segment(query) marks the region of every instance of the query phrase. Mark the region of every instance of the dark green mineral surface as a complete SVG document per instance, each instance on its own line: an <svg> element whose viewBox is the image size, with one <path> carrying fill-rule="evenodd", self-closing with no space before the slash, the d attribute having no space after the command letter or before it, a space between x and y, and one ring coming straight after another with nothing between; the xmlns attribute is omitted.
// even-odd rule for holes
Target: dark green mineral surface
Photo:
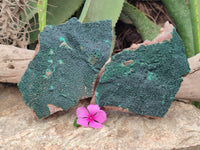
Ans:
<svg viewBox="0 0 200 150"><path fill-rule="evenodd" d="M77 104L78 100L83 98L92 96L93 82L94 82L99 71L108 59L110 51L112 35L112 28L111 21L108 20L97 22L81 24L76 18L72 18L64 24L57 26L48 25L40 35L40 50L33 60L30 63L26 71L19 84L19 88L23 96L25 102L36 114L39 118L43 118L51 114L47 105L50 104L61 108L67 110L71 107Z"/></svg>
<svg viewBox="0 0 200 150"><path fill-rule="evenodd" d="M175 30L173 28L172 37L169 41L164 41L161 43L145 46L141 46L137 49L135 51L131 50L124 50L120 53L113 56L110 63L105 66L105 71L101 77L98 85L96 89L96 95L95 100L98 105L103 106L116 106L124 108L128 108L129 111L139 114L159 117L163 117L168 110L180 86L182 81L182 77L189 72L189 65L186 57L184 52L185 50L181 39Z"/></svg>

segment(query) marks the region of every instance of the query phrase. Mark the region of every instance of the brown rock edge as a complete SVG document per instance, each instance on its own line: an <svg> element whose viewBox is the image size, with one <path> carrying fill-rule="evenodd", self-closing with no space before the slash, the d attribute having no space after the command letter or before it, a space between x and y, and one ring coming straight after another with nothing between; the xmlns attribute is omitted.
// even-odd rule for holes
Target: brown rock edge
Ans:
<svg viewBox="0 0 200 150"><path fill-rule="evenodd" d="M4 45L0 45L0 82L9 83L18 83L26 70L29 63L33 58L35 56L35 52L36 51L19 48L12 46ZM197 55L190 58L188 60L190 67L191 71L185 76L183 77L183 81L179 90L175 97L177 99L187 100L194 101L200 101L200 54L197 54Z"/></svg>

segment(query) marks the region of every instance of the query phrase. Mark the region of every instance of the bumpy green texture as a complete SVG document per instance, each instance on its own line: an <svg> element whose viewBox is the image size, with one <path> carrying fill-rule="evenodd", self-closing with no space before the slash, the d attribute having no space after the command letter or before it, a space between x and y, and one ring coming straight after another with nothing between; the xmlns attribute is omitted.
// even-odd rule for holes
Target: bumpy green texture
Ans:
<svg viewBox="0 0 200 150"><path fill-rule="evenodd" d="M175 30L173 28L172 37L170 41L164 41L161 43L145 46L141 46L137 49L135 51L131 50L124 50L120 53L113 56L110 63L105 66L105 71L101 77L98 85L96 89L96 95L95 100L98 105L103 106L116 106L124 108L128 108L129 111L139 114L151 116L162 117L164 116L171 104L181 84L182 80L182 76L189 72L189 65L186 57L184 53L184 47L181 39Z"/></svg>
<svg viewBox="0 0 200 150"><path fill-rule="evenodd" d="M51 104L55 106L60 107L65 110L67 110L71 107L77 104L78 100L83 98L92 96L92 92L93 84L99 71L108 59L110 51L112 35L112 24L110 20L107 20L98 22L81 24L76 18L73 18L64 24L57 26L52 26L50 25L44 28L44 31L40 35L40 50L33 60L30 63L26 71L19 84L19 88L23 96L25 102L36 114L41 119L51 114L47 105L47 104Z"/></svg>

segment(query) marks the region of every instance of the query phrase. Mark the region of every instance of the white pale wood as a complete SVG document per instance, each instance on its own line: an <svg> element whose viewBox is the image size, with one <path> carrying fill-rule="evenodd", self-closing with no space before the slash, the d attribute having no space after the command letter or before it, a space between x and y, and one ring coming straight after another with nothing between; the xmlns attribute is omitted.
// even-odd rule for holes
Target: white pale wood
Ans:
<svg viewBox="0 0 200 150"><path fill-rule="evenodd" d="M184 77L183 76L183 81L179 90L175 97L177 99L181 99L195 101L200 101L200 53L198 54L188 59L188 60L190 67L191 71Z"/></svg>
<svg viewBox="0 0 200 150"><path fill-rule="evenodd" d="M13 46L3 45L0 44L0 82L18 83L23 75L29 63L32 59L34 55L35 52L36 51L19 48Z"/></svg>

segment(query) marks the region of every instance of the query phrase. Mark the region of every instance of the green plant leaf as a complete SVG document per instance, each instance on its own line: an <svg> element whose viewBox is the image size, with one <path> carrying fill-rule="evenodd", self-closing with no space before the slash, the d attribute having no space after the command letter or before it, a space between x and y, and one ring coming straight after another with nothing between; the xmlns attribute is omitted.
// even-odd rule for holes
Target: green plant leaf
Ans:
<svg viewBox="0 0 200 150"><path fill-rule="evenodd" d="M35 31L30 32L30 39L29 44L31 44L37 41L38 39L38 38L40 31L37 29L35 29Z"/></svg>
<svg viewBox="0 0 200 150"><path fill-rule="evenodd" d="M186 52L187 57L190 57L195 55L194 49L194 45L192 29L192 25L190 16L190 12L188 7L185 1L186 0L162 0L162 1L167 9L167 10L172 18L173 18L175 22L179 33L184 43L185 49L186 49L185 54Z"/></svg>
<svg viewBox="0 0 200 150"><path fill-rule="evenodd" d="M126 2L125 1L124 6L122 12L124 16L123 20L124 19L126 15L126 20L127 22L127 17L131 20L133 25L135 26L142 37L143 40L152 40L160 33L160 29L161 27L155 24L146 17L142 12L132 5Z"/></svg>
<svg viewBox="0 0 200 150"><path fill-rule="evenodd" d="M128 16L127 16L123 13L121 11L120 18L119 19L123 22L127 24L133 24L133 23Z"/></svg>
<svg viewBox="0 0 200 150"><path fill-rule="evenodd" d="M110 55L111 57L115 46L116 36L116 34L114 28L112 30L113 34L112 32L113 36L112 38L111 45Z"/></svg>
<svg viewBox="0 0 200 150"><path fill-rule="evenodd" d="M50 0L48 1L47 16L47 24L54 25L58 25L64 22L70 18L78 9L82 4L83 4L84 0Z"/></svg>
<svg viewBox="0 0 200 150"><path fill-rule="evenodd" d="M38 15L39 25L39 29L41 32L46 25L46 16L47 4L48 0L39 0L38 3Z"/></svg>
<svg viewBox="0 0 200 150"><path fill-rule="evenodd" d="M38 15L37 13L34 17L31 17L33 18L29 20L29 24L31 25L31 28L29 32L30 32L30 39L29 44L31 44L35 42L38 38L40 31L39 30Z"/></svg>
<svg viewBox="0 0 200 150"><path fill-rule="evenodd" d="M86 1L82 10L79 20L82 24L86 16L90 6L91 2L91 0L86 0Z"/></svg>
<svg viewBox="0 0 200 150"><path fill-rule="evenodd" d="M200 0L191 0L187 1L189 2L190 14L191 12L192 27L193 34L194 44L195 54L200 53Z"/></svg>
<svg viewBox="0 0 200 150"><path fill-rule="evenodd" d="M23 22L27 22L25 21L32 19L35 14L36 14L38 10L37 6L37 2L35 1L29 1L26 3L25 10L26 14L22 13L20 13L21 18Z"/></svg>
<svg viewBox="0 0 200 150"><path fill-rule="evenodd" d="M77 116L74 121L73 126L77 127L81 127L79 126L81 125L77 124L77 118L78 120Z"/></svg>
<svg viewBox="0 0 200 150"><path fill-rule="evenodd" d="M119 17L123 6L124 0L86 0L82 13L79 19L82 22L88 22L99 21L107 19L111 19L112 21L112 26L115 27L115 25Z"/></svg>
<svg viewBox="0 0 200 150"><path fill-rule="evenodd" d="M200 102L194 101L191 103L196 106L196 107L200 109Z"/></svg>

